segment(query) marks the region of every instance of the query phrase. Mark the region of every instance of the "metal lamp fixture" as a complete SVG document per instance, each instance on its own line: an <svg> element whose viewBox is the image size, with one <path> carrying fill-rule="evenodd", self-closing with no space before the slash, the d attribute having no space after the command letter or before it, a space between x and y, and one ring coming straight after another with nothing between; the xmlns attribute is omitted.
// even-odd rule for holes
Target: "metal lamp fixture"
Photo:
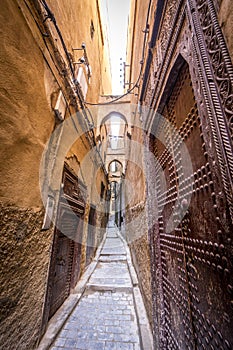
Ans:
<svg viewBox="0 0 233 350"><path fill-rule="evenodd" d="M91 69L87 55L86 49L86 45L83 41L80 48L72 48L73 51L83 51L83 56L77 61L73 62L74 66L76 64L85 64L87 66L88 72L88 76L90 79L91 75Z"/></svg>

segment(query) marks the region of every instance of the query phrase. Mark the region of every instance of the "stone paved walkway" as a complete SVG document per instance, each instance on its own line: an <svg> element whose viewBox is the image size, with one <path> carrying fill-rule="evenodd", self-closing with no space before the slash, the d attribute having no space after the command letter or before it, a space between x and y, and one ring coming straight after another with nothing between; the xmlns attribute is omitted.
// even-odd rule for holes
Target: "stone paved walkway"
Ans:
<svg viewBox="0 0 233 350"><path fill-rule="evenodd" d="M85 291L77 305L72 312L58 335L50 348L52 350L66 350L70 349L97 350L118 350L122 349L133 350L137 350L141 349L148 350L152 349L151 342L147 340L147 346L143 345L142 336L140 329L140 315L137 315L137 308L135 308L135 295L133 292L133 282L136 275L129 260L129 254L127 254L125 243L120 237L115 227L109 227L107 233L107 237L102 249L96 266L88 282L85 287ZM148 331L147 338L150 331L146 322L141 323L147 327L146 332Z"/></svg>

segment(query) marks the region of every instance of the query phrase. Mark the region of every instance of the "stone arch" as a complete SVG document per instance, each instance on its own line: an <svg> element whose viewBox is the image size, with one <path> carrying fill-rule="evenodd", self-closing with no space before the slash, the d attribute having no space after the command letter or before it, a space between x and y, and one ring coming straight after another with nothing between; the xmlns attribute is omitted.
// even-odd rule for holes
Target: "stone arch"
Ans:
<svg viewBox="0 0 233 350"><path fill-rule="evenodd" d="M120 165L121 169L121 174L123 171L123 165L121 161L117 159L115 159L111 160L108 164L108 171L109 173L112 172L110 168L112 166L110 165L114 163L114 162Z"/></svg>
<svg viewBox="0 0 233 350"><path fill-rule="evenodd" d="M128 122L125 116L121 113L117 111L112 111L106 115L102 120L100 126L106 123L107 121L108 120L114 116L116 116L123 120L127 126L128 128Z"/></svg>
<svg viewBox="0 0 233 350"><path fill-rule="evenodd" d="M102 131L104 124L106 129L106 126L111 119L112 118L120 118L118 119L122 121L122 126L124 123L124 131L123 133L125 137L130 135L131 133L130 124L127 119L125 115L123 113L119 112L116 110L112 110L106 114L99 122L97 130L97 137L96 135L97 140L100 139L101 139L101 129Z"/></svg>

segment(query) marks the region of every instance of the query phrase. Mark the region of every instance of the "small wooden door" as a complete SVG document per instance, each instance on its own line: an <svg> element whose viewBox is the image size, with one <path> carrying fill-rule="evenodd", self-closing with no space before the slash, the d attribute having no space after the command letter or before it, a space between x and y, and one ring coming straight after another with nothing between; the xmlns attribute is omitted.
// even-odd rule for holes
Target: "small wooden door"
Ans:
<svg viewBox="0 0 233 350"><path fill-rule="evenodd" d="M96 228L95 229L96 221L96 208L92 206L90 209L89 215L88 226L88 235L86 251L86 265L90 263L92 257L93 257L95 250L95 244L96 244L95 240L95 236Z"/></svg>
<svg viewBox="0 0 233 350"><path fill-rule="evenodd" d="M80 276L80 270L83 228L83 222L82 218L85 210L85 193L83 193L85 187L78 178L65 163L62 181L63 183L63 190L61 191L57 214L57 218L52 249L51 259L44 313L42 329L42 333L44 332L48 321L63 303L70 293L71 288L73 288L77 282Z"/></svg>
<svg viewBox="0 0 233 350"><path fill-rule="evenodd" d="M79 220L74 218L72 214L71 216L68 209L64 208L61 204L59 219L61 227L61 231L58 229L56 229L55 233L53 257L53 267L52 265L53 273L50 280L51 286L51 298L49 316L50 319L53 315L62 304L69 295L70 293L73 265L74 251L75 245L74 241L64 234L68 229L70 234L75 234L78 229L78 224ZM79 270L79 266L74 267Z"/></svg>

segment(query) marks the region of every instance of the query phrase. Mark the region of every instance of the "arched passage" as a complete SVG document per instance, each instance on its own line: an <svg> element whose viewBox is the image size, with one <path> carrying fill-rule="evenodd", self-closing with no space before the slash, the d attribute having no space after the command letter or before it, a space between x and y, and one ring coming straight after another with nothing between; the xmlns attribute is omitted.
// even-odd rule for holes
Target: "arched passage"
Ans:
<svg viewBox="0 0 233 350"><path fill-rule="evenodd" d="M119 160L115 159L111 161L108 165L108 173L118 173L122 174L123 170L123 165Z"/></svg>

